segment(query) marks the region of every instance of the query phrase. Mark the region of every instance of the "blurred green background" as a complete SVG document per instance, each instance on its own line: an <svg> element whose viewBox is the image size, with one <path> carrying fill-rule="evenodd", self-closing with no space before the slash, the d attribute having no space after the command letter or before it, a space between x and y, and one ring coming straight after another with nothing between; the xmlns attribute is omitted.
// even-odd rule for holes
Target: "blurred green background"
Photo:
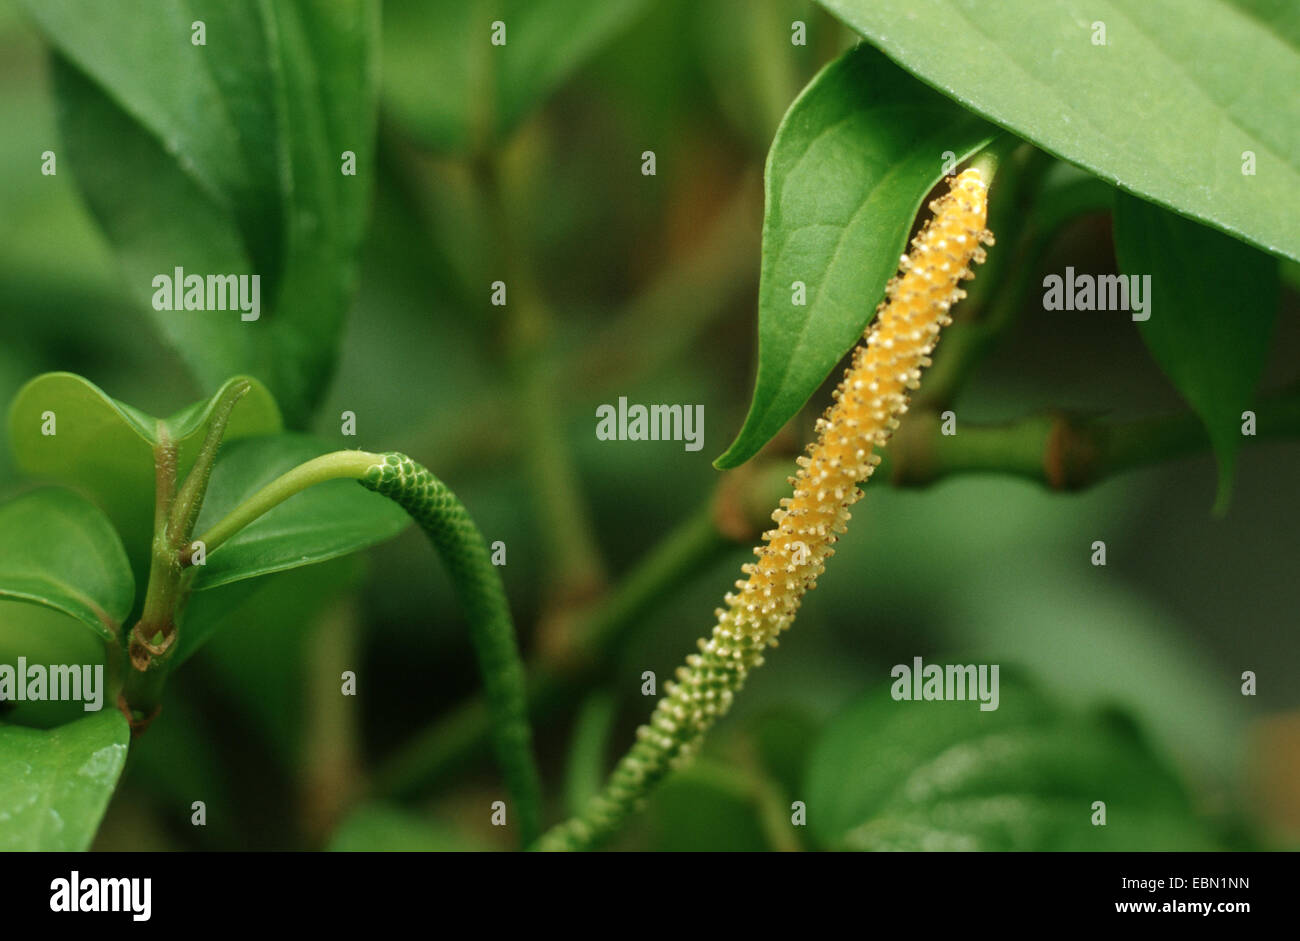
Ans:
<svg viewBox="0 0 1300 941"><path fill-rule="evenodd" d="M1023 480L968 476L916 491L873 482L832 565L784 641L709 738L700 763L665 786L615 846L629 849L788 849L811 843L777 822L804 793L807 755L829 723L911 658L1017 666L1054 700L1080 708L1120 705L1179 776L1219 845L1295 847L1300 841L1300 639L1296 636L1300 441L1245 446L1229 514L1211 518L1215 465L1208 454L1125 475L1078 494L1053 494ZM720 475L709 465L741 424L752 386L764 154L782 113L806 81L853 38L809 3L754 3L659 0L640 11L510 137L501 159L516 189L517 240L555 317L544 366L555 379L554 413L599 560L582 593L607 589L709 497ZM464 761L402 800L368 796L369 773L480 687L465 629L433 554L415 529L361 557L275 576L240 604L238 620L173 677L163 716L136 749L95 846L104 849L509 847L509 837L489 825L488 804L503 795L488 757ZM485 301L495 250L469 195L469 163L429 151L404 102L423 79L409 42L419 4L387 4L376 185L358 295L348 317L339 365L313 430L344 447L405 451L430 466L463 498L487 538L507 543L506 581L526 652L546 651L538 626L554 615L553 526L537 514L530 469L519 453L530 411L512 399ZM39 174L40 152L59 148L43 40L8 1L0 4L0 401L40 371L71 369L146 412L165 415L202 395L127 289L110 248L83 206L70 172ZM1031 310L979 370L957 404L962 421L999 421L1050 405L1135 417L1185 409L1132 328L1097 330L1097 314ZM655 605L593 688L538 717L535 729L554 820L561 812L566 774L583 794L582 762L606 771L652 704L639 693L645 669L665 680L702 633L749 551L740 546ZM594 407L622 395L635 402L703 402L707 424L702 452L667 443L598 442ZM1052 251L1048 269L1115 270L1107 218L1091 214L1072 225ZM1300 348L1296 291L1286 289L1266 389L1292 379ZM356 670L360 695L340 705L335 676ZM7 497L24 486L0 452L0 492ZM809 23L808 48L783 39L793 18ZM358 438L339 437L339 414L356 412ZM1090 544L1105 539L1109 565L1089 565ZM1243 670L1259 675L1258 697L1239 694ZM193 800L207 802L207 827L189 825ZM644 149L657 152L657 176L640 174ZM572 756L575 727L593 752Z"/></svg>

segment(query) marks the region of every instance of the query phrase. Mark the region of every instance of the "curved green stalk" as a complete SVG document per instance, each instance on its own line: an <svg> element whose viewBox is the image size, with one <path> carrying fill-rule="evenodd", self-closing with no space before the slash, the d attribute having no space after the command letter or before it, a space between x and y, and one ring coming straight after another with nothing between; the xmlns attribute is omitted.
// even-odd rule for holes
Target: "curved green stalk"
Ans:
<svg viewBox="0 0 1300 941"><path fill-rule="evenodd" d="M238 505L225 517L198 538L209 553L245 527L285 500L316 484L335 479L361 479L373 467L384 462L384 455L361 451L340 451L326 454L306 462L278 477Z"/></svg>
<svg viewBox="0 0 1300 941"><path fill-rule="evenodd" d="M524 671L503 586L483 538L461 501L426 468L400 453L376 454L358 451L340 451L318 457L282 475L251 496L201 537L209 552L245 526L290 497L315 484L331 479L350 478L400 504L425 531L447 568L470 625L471 637L483 677L495 748L513 804L508 818L517 821L525 845L535 839L541 828L540 778L534 761L527 713Z"/></svg>

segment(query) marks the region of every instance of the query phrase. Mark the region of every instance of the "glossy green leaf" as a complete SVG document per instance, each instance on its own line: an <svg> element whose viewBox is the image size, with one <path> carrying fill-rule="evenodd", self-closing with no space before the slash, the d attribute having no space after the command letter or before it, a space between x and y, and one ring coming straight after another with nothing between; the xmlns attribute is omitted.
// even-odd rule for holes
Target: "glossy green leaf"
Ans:
<svg viewBox="0 0 1300 941"><path fill-rule="evenodd" d="M425 0L390 0L384 4L383 51L383 93L386 107L431 148L454 152L476 151L501 140L605 41L633 22L648 0L470 0L432 3ZM505 45L493 45L493 23L505 24Z"/></svg>
<svg viewBox="0 0 1300 941"><path fill-rule="evenodd" d="M1128 191L1202 221L1274 253L1300 259L1300 202L1300 98L1293 93L1300 84L1300 6L1247 0L1006 0L978 5L965 0L820 0L823 5L914 75L992 121ZM1243 174L1247 151L1254 155L1255 174ZM1105 45L1094 45L1099 23L1105 26Z"/></svg>
<svg viewBox="0 0 1300 941"><path fill-rule="evenodd" d="M1212 848L1176 778L1151 752L1128 719L1111 713L1082 717L1065 713L1003 669L1000 673L998 709L982 712L977 701L895 701L885 685L845 711L830 724L813 750L806 785L809 827L823 847L862 850L1196 850ZM1092 824L1096 800L1106 804L1106 826Z"/></svg>
<svg viewBox="0 0 1300 941"><path fill-rule="evenodd" d="M1228 236L1133 197L1119 193L1114 209L1114 237L1120 268L1129 278L1150 276L1149 319L1139 322L1139 329L1155 360L1206 425L1219 464L1218 510L1225 510L1234 474L1236 455L1242 441L1243 412L1253 409L1255 392L1266 364L1279 296L1278 261Z"/></svg>
<svg viewBox="0 0 1300 941"><path fill-rule="evenodd" d="M399 534L410 522L410 518L396 503L349 480L336 480L316 485L280 504L208 554L207 562L195 580L195 590L212 588L240 580L320 562L363 549ZM195 530L200 535L246 498L283 473L334 448L309 436L286 434L244 440L224 449L214 467L206 500Z"/></svg>
<svg viewBox="0 0 1300 941"><path fill-rule="evenodd" d="M130 611L134 593L134 582L127 556L116 531L100 509L80 495L59 487L29 492L0 506L0 597L44 605L72 616L109 642L115 638Z"/></svg>
<svg viewBox="0 0 1300 941"><path fill-rule="evenodd" d="M124 766L130 733L125 717L112 707L48 731L0 724L0 851L82 851L89 847Z"/></svg>
<svg viewBox="0 0 1300 941"><path fill-rule="evenodd" d="M131 288L204 386L213 387L234 373L250 373L268 383L294 424L304 423L332 371L342 321L356 282L355 254L363 232L371 181L377 76L377 4L371 0L130 0L111 5L64 0L29 0L26 7L57 50L53 73L67 164L120 257ZM155 311L153 278L179 267L191 275L260 275L260 317L245 322L240 311ZM206 45L192 45L192 22L204 22ZM355 154L355 176L342 173L344 152Z"/></svg>
<svg viewBox="0 0 1300 941"><path fill-rule="evenodd" d="M229 379L213 397L190 406L165 419L156 419L113 399L87 379L68 373L48 373L31 380L18 391L8 414L11 451L20 470L33 477L63 483L86 493L103 509L121 536L133 561L147 554L152 532L156 484L153 449L158 441L160 423L178 447L178 479L182 479L196 458L222 390L241 378ZM224 441L280 430L279 410L265 387L253 379L250 389L232 410ZM53 413L53 434L46 435L48 413Z"/></svg>
<svg viewBox="0 0 1300 941"><path fill-rule="evenodd" d="M791 107L777 132L768 158L759 305L759 359L755 391L748 416L736 440L714 464L722 469L737 466L752 457L800 410L846 352L859 340L898 265L899 257L922 200L944 174L945 151L958 163L987 144L993 129L907 75L867 46L848 52L817 75ZM795 304L795 281L804 283L806 304Z"/></svg>

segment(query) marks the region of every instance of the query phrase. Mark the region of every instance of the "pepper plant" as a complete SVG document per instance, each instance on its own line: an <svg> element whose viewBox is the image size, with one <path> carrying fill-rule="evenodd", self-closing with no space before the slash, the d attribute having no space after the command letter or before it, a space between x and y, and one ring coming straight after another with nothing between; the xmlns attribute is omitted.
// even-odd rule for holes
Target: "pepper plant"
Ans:
<svg viewBox="0 0 1300 941"><path fill-rule="evenodd" d="M336 848L689 846L704 818L723 847L874 849L1177 849L1277 845L1255 829L1238 783L1221 779L1258 666L1197 667L1169 647L1142 647L1134 607L1108 616L1118 588L1096 576L1064 601L1034 587L1033 533L1067 498L1133 470L1212 453L1216 478L1192 481L1202 514L1230 519L1242 450L1300 436L1300 389L1293 368L1267 373L1279 307L1295 307L1300 131L1295 13L1254 0L1000 0L770 0L651 4L643 0L510 0L497 4L354 0L22 0L46 46L60 142L51 149L120 263L128 307L140 308L202 398L163 419L116 398L116 383L179 407L160 360L124 376L25 371L8 412L8 455L17 474L0 505L0 662L102 666L102 705L15 700L0 713L0 849L88 848L127 766L173 827L220 775L194 746L202 721L185 695L224 671L260 690L249 703L283 746L282 700L254 678L289 668L283 637L303 636L321 742L307 760L303 844ZM411 717L442 693L402 675L400 649L377 669L359 669L359 624L383 627L411 557L421 566L419 628L465 622L477 671L468 697L371 763L361 760L354 686L403 685ZM1123 337L1140 339L1142 375L1163 376L1172 406L1108 415L1037 375L1050 406L1033 410L1020 372L1070 373L1077 360L1024 342L1025 330L1064 311L1091 313L1090 386L1124 382ZM708 403L709 453L596 460L633 444L590 435L591 414L643 381ZM962 658L972 645L1006 670L993 708L910 693L890 681L898 620ZM674 199L664 230L694 230L705 203L724 202L707 232L689 240L607 317L609 270L642 247L592 189L628 192L626 216ZM153 303L154 278L179 271L260 274L264 310L253 317ZM908 506L925 525L888 516L888 492L979 475L1031 481L1054 493L1050 505L999 492L1001 511L947 502L938 487ZM393 338L374 325L403 287L356 288L366 249L434 294L437 316ZM746 712L789 675L777 640L827 634L831 623L851 638L787 692L806 711ZM1135 569L1115 500L1070 534L1092 576ZM408 421L378 452L351 448L350 402L367 398ZM709 143L689 152L679 118L707 85ZM594 133L602 95L633 97L651 73L661 86ZM450 794L437 813L474 819L450 839L414 803L430 793ZM433 579L401 533L415 520L446 573ZM384 563L362 582L344 559L371 549ZM687 34L700 46L698 71L673 58ZM496 759L491 784L471 783L485 753ZM700 639L682 661L677 645L683 623ZM168 789L171 757L196 769ZM208 721L244 734L234 708ZM755 294L757 366L747 377Z"/></svg>

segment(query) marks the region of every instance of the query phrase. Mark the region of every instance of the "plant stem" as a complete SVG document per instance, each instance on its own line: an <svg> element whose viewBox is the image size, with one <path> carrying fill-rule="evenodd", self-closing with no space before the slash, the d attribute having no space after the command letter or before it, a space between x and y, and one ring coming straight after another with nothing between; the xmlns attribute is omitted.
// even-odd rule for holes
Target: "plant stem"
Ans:
<svg viewBox="0 0 1300 941"><path fill-rule="evenodd" d="M591 694L582 707L575 722L566 766L565 781L565 803L570 815L580 812L587 802L598 793L606 775L605 757L608 740L617 714L615 699L604 690Z"/></svg>
<svg viewBox="0 0 1300 941"><path fill-rule="evenodd" d="M252 386L246 379L227 385L210 412L204 442L184 482L177 493L178 448L165 421L157 422L155 455L156 481L155 516L149 580L141 618L128 635L127 646L131 669L123 685L119 704L136 734L142 733L159 711L170 659L175 651L177 613L188 595L190 580L183 571L182 552L188 553L188 541L202 505L211 471L233 408Z"/></svg>
<svg viewBox="0 0 1300 941"><path fill-rule="evenodd" d="M939 416L931 412L914 413L896 438L889 458L891 482L897 486L922 487L947 477L969 473L992 472L1034 480L1056 490L1079 490L1132 469L1205 452L1210 444L1203 422L1193 413L1115 422L1054 410L998 425L961 424L956 435L942 435ZM1250 442L1300 436L1300 385L1260 400L1256 408L1257 434Z"/></svg>
<svg viewBox="0 0 1300 941"><path fill-rule="evenodd" d="M361 479L371 467L383 464L383 455L368 452L351 450L334 452L312 459L280 476L246 499L199 537L209 554L236 533L284 501L316 484L335 479Z"/></svg>
<svg viewBox="0 0 1300 941"><path fill-rule="evenodd" d="M514 805L508 818L519 821L522 843L529 843L541 828L541 782L532 754L525 677L503 584L483 538L462 503L432 472L402 454L339 451L317 457L283 474L241 503L201 537L210 553L243 528L289 498L318 483L336 479L354 479L366 487L394 500L413 517L430 539L448 571L466 614L486 692L487 712L497 754Z"/></svg>
<svg viewBox="0 0 1300 941"><path fill-rule="evenodd" d="M167 536L167 526L175 499L178 456L177 446L171 439L168 429L160 421L157 431L158 442L154 450L156 484L154 533L152 546L150 574L141 619L134 630L141 631L140 625L146 625L145 639L152 639L153 633L162 629L172 616L172 601L176 586L176 580L172 571L175 563Z"/></svg>
<svg viewBox="0 0 1300 941"><path fill-rule="evenodd" d="M142 734L159 711L164 674L155 664L152 651L164 652L174 636L174 613L179 584L179 569L167 537L167 525L175 498L178 457L177 449L164 422L158 422L154 452L155 474L155 516L148 583L141 618L124 638L130 663L119 697L119 707L126 717L135 735Z"/></svg>
<svg viewBox="0 0 1300 941"><path fill-rule="evenodd" d="M204 441L190 472L176 497L167 522L167 537L172 552L178 555L188 548L187 544L202 506L212 469L231 414L235 406L251 388L251 384L245 380L229 385L215 405Z"/></svg>

